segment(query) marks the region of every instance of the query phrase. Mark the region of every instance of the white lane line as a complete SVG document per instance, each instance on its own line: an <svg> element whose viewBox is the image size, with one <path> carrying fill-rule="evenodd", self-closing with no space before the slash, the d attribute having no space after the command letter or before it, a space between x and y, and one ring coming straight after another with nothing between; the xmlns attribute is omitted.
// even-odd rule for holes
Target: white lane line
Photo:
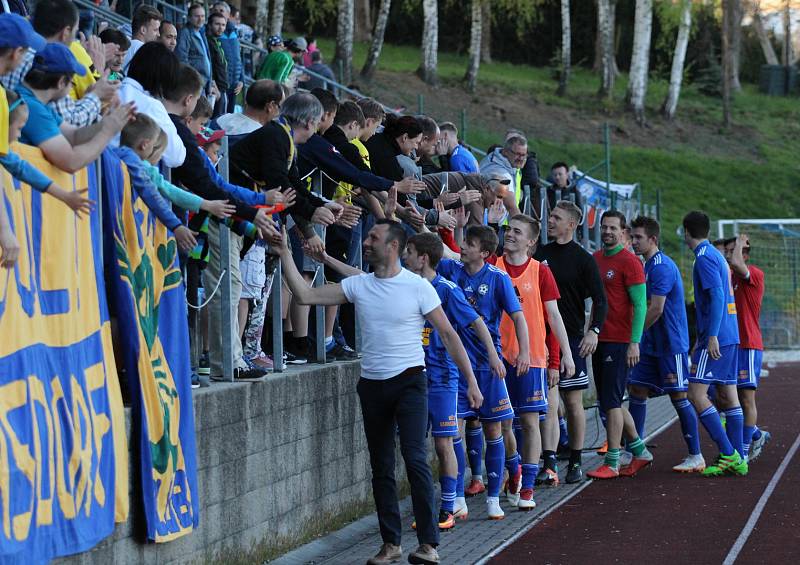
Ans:
<svg viewBox="0 0 800 565"><path fill-rule="evenodd" d="M796 439L773 476L751 514L747 522L724 561L722 565L731 565L735 562L737 558L755 527L769 499L793 457L800 447L800 433Z"/></svg>
<svg viewBox="0 0 800 565"><path fill-rule="evenodd" d="M475 563L475 565L484 565L512 544L529 531L553 512L569 501L595 481L587 480L585 482L564 498L541 514L526 527L523 528L511 537ZM652 433L645 438L645 443L660 434L678 420L677 414L675 415Z"/></svg>

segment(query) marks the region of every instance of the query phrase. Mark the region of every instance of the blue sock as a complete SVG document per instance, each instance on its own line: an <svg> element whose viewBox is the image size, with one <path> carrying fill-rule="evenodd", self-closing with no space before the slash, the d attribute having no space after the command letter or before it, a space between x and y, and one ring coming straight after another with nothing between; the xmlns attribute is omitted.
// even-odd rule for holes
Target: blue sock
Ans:
<svg viewBox="0 0 800 565"><path fill-rule="evenodd" d="M750 447L754 433L755 426L746 426L746 424L743 428L743 450L742 457L746 458L749 454Z"/></svg>
<svg viewBox="0 0 800 565"><path fill-rule="evenodd" d="M483 448L484 444L483 431L481 427L473 428L466 428L466 449L473 478L479 478L482 476Z"/></svg>
<svg viewBox="0 0 800 565"><path fill-rule="evenodd" d="M454 508L454 503L456 495L456 491L457 477L440 476L439 480L441 487L441 509L446 512L452 513Z"/></svg>
<svg viewBox="0 0 800 565"><path fill-rule="evenodd" d="M733 448L742 456L744 452L743 441L743 435L744 415L741 407L738 406L734 408L726 410L725 413L727 421L726 428L727 436Z"/></svg>
<svg viewBox="0 0 800 565"><path fill-rule="evenodd" d="M521 459L519 454L515 453L512 457L506 457L505 462L505 467L509 474L509 480L511 480L517 473L519 469Z"/></svg>
<svg viewBox="0 0 800 565"><path fill-rule="evenodd" d="M519 418L515 417L513 421L513 433L515 437L517 445L517 455L522 449L524 438L521 423Z"/></svg>
<svg viewBox="0 0 800 565"><path fill-rule="evenodd" d="M686 442L690 456L700 454L700 449L698 423L697 415L689 400L684 398L679 400L673 400L673 405L677 413L679 418L683 436Z"/></svg>
<svg viewBox="0 0 800 565"><path fill-rule="evenodd" d="M559 445L563 446L567 446L569 443L569 436L568 431L567 422L566 418L562 416L563 417L559 417L559 426L560 430Z"/></svg>
<svg viewBox="0 0 800 565"><path fill-rule="evenodd" d="M487 440L485 461L488 478L487 492L487 496L492 497L499 497L501 484L503 476L503 470L505 455L505 449L502 434L499 438Z"/></svg>
<svg viewBox="0 0 800 565"><path fill-rule="evenodd" d="M717 408L712 405L700 414L699 419L713 440L717 445L721 454L727 456L733 454L734 449L729 440L725 430L722 426Z"/></svg>
<svg viewBox="0 0 800 565"><path fill-rule="evenodd" d="M325 337L325 346L326 352L328 352L332 350L336 344L334 340L333 336L329 337Z"/></svg>
<svg viewBox="0 0 800 565"><path fill-rule="evenodd" d="M462 438L459 437L454 440L453 445L457 461L458 469L458 473L456 481L456 496L463 498L464 496L464 476L466 465L466 458Z"/></svg>
<svg viewBox="0 0 800 565"><path fill-rule="evenodd" d="M753 427L752 441L754 441L760 439L762 435L762 432L758 426L757 425Z"/></svg>
<svg viewBox="0 0 800 565"><path fill-rule="evenodd" d="M644 431L647 408L647 399L642 399L630 396L628 409L634 422L637 433L640 438L644 438Z"/></svg>
<svg viewBox="0 0 800 565"><path fill-rule="evenodd" d="M539 467L538 464L522 464L522 489L534 489L535 478L539 471Z"/></svg>

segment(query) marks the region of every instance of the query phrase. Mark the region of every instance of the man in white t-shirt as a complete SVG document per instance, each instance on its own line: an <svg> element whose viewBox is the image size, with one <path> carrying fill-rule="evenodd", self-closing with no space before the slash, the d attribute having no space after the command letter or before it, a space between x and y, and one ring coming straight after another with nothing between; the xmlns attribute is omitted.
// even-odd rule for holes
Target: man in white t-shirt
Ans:
<svg viewBox="0 0 800 565"><path fill-rule="evenodd" d="M397 221L378 220L363 243L364 256L373 268L373 273L348 277L339 284L330 284L315 288L309 287L297 270L285 241L280 250L285 278L295 298L300 304L339 305L348 302L354 303L362 338L361 378L357 386L371 463L373 492L384 544L368 564L376 565L393 562L403 557L400 543L402 530L394 472L395 464L395 437L399 429L401 448L411 488L417 535L420 545L408 558L411 563L439 563L436 548L439 537L431 471L427 461L426 431L428 426L427 379L424 369L425 359L421 336L426 319L433 325L459 369L471 374L471 367L465 350L443 311L436 291L426 280L402 268L399 259L406 243L406 233ZM480 393L469 398L474 407L480 407Z"/></svg>

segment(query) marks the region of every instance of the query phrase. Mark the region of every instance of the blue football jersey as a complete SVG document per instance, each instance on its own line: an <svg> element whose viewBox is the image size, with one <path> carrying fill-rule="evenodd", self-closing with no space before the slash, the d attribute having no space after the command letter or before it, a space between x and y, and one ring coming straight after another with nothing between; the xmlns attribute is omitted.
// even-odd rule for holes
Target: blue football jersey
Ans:
<svg viewBox="0 0 800 565"><path fill-rule="evenodd" d="M688 328L684 298L684 293L680 271L672 259L660 251L645 263L646 290L648 302L653 295L665 297L665 301L663 313L655 323L644 332L641 343L641 353L656 356L674 355L688 352L689 348Z"/></svg>
<svg viewBox="0 0 800 565"><path fill-rule="evenodd" d="M503 312L510 314L522 310L509 275L500 269L487 263L475 275L470 275L461 262L449 259L442 259L439 264L437 270L440 275L454 282L462 289L467 300L485 322L499 355L501 350L499 327ZM471 361L476 369L488 369L488 360L487 353L471 328L462 328L460 334Z"/></svg>
<svg viewBox="0 0 800 565"><path fill-rule="evenodd" d="M462 290L454 283L438 274L431 283L436 291L441 301L443 310L448 319L456 331L460 333L471 325L478 317L477 313L467 301ZM430 379L448 379L450 374L457 374L458 369L449 354L438 332L434 328L430 322L426 321L423 330L423 346L425 353L426 366Z"/></svg>
<svg viewBox="0 0 800 565"><path fill-rule="evenodd" d="M693 270L693 279L697 324L697 337L698 347L707 348L711 315L711 307L710 288L722 288L724 309L718 335L718 339L720 347L739 343L738 327L730 268L722 255L711 243L706 240L696 247L694 251L696 257Z"/></svg>

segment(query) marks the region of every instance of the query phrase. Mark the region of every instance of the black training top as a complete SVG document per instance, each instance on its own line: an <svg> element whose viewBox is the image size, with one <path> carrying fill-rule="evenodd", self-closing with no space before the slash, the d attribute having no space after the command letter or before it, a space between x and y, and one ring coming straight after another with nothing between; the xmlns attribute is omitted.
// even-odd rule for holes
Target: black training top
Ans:
<svg viewBox="0 0 800 565"><path fill-rule="evenodd" d="M593 302L592 326L601 328L606 316L607 308L607 301L597 265L592 256L573 240L563 245L554 241L538 248L534 258L547 264L555 278L561 297L558 301L558 306L564 322L567 333L570 337L578 337L583 335L585 322L585 298L591 298Z"/></svg>

